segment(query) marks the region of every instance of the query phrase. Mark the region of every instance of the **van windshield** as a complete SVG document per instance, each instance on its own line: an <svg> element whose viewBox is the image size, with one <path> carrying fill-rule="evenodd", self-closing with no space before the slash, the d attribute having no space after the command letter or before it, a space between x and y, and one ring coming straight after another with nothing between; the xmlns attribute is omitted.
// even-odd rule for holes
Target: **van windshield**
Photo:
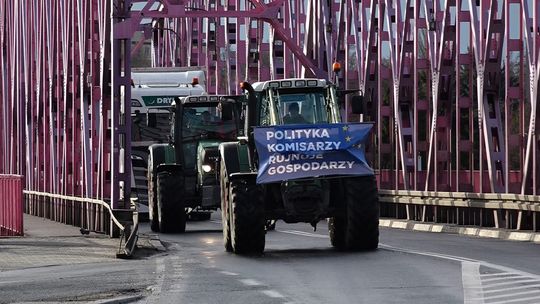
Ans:
<svg viewBox="0 0 540 304"><path fill-rule="evenodd" d="M132 116L132 142L167 142L170 128L169 120L170 112L168 109L162 109L160 110L154 110L147 113L135 112Z"/></svg>

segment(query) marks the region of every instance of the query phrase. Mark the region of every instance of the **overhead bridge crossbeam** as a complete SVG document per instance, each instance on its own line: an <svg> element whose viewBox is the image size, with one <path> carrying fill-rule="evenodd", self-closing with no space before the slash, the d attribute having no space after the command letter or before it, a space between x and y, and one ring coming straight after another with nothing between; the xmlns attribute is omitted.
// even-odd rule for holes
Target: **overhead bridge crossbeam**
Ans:
<svg viewBox="0 0 540 304"><path fill-rule="evenodd" d="M160 0L139 1L121 0L70 0L18 1L0 0L0 173L24 175L25 190L103 200L116 209L128 209L131 189L131 69L133 65L205 67L208 93L239 94L238 82L312 76L331 79L347 90L359 89L365 97L363 115L347 114L350 121L376 121L368 156L376 169L380 189L458 192L537 194L540 188L540 140L536 123L540 70L540 4L530 0L454 0L440 1L402 0L276 1L246 0ZM342 70L337 75L332 72L332 64L341 61Z"/></svg>

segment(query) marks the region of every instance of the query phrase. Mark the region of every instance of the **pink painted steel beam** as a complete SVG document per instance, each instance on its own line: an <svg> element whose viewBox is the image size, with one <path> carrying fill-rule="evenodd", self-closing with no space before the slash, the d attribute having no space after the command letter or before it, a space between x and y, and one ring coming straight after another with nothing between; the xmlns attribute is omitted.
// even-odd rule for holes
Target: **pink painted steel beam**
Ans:
<svg viewBox="0 0 540 304"><path fill-rule="evenodd" d="M444 1L397 0L341 1L301 0L264 2L243 0L211 1L194 0L186 1L74 0L16 1L0 0L0 173L25 174L26 189L110 200L115 207L124 208L129 195L130 151L129 106L129 81L131 42L134 31L145 31L139 47L152 37L155 66L201 65L208 69L209 92L238 94L237 81L246 79L254 81L288 77L303 77L303 67L318 77L333 79L329 68L335 59L341 60L343 70L339 76L340 85L349 89L359 88L366 96L366 113L361 116L349 116L351 120L375 120L377 124L370 153L382 188L393 189L436 190L537 194L540 187L540 161L538 129L538 87L540 76L540 5L535 1L520 0ZM142 4L136 12L130 4ZM59 209L57 217L69 216Z"/></svg>

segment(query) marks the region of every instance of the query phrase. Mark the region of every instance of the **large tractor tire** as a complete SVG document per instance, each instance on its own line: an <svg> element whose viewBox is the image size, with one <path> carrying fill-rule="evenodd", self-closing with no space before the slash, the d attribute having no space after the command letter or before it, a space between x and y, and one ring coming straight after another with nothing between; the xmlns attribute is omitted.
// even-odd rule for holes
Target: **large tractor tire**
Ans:
<svg viewBox="0 0 540 304"><path fill-rule="evenodd" d="M185 232L186 224L186 215L182 190L184 187L183 182L183 178L180 172L168 172L166 171L157 173L157 200L159 224L159 228L162 233L178 233Z"/></svg>
<svg viewBox="0 0 540 304"><path fill-rule="evenodd" d="M148 174L147 178L148 182L148 196L149 218L151 230L155 232L159 232L159 224L158 213L157 202L156 181L156 177L150 165L148 167ZM149 165L151 161L149 160Z"/></svg>
<svg viewBox="0 0 540 304"><path fill-rule="evenodd" d="M223 234L224 246L227 252L232 252L233 250L231 240L231 236L229 214L228 208L229 204L229 186L227 172L224 164L224 160L221 160L220 171L220 181L221 203L221 212L222 228Z"/></svg>
<svg viewBox="0 0 540 304"><path fill-rule="evenodd" d="M265 246L265 226L266 224L265 215L263 194L260 187L254 183L252 184L244 180L236 180L229 183L229 207L231 243L234 253L241 254L262 254Z"/></svg>
<svg viewBox="0 0 540 304"><path fill-rule="evenodd" d="M344 178L342 192L345 212L337 215L331 218L328 223L331 242L333 246L340 250L354 251L363 250L373 250L377 249L379 240L379 209L378 194L375 177L370 176L366 177Z"/></svg>

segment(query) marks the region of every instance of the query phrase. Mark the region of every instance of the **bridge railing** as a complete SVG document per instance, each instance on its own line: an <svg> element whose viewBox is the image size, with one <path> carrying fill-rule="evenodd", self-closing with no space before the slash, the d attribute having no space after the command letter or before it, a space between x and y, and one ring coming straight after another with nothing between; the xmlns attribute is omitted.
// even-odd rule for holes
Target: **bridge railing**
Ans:
<svg viewBox="0 0 540 304"><path fill-rule="evenodd" d="M132 203L132 209L115 210L111 208L110 204L102 200L62 195L24 190L25 202L25 212L28 214L49 219L58 222L82 228L80 233L94 232L108 234L113 237L120 235L121 245L125 240L123 252L118 252L117 257L127 257L131 256L136 244L138 236L138 213L136 209L136 204Z"/></svg>
<svg viewBox="0 0 540 304"><path fill-rule="evenodd" d="M381 206L381 216L386 217L424 222L441 223L460 225L498 228L503 229L539 231L540 227L540 196L512 194L507 194L450 192L413 191L401 190L379 190Z"/></svg>
<svg viewBox="0 0 540 304"><path fill-rule="evenodd" d="M24 235L23 216L23 177L19 175L0 175L0 236L20 236Z"/></svg>

